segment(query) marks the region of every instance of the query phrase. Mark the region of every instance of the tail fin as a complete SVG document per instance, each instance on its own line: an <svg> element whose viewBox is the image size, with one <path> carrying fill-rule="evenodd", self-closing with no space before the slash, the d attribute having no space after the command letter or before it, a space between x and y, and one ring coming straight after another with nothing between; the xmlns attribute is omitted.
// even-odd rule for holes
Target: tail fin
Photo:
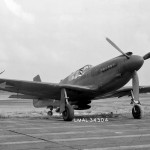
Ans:
<svg viewBox="0 0 150 150"><path fill-rule="evenodd" d="M41 82L41 79L39 75L38 75L34 77L33 80L33 81L40 82Z"/></svg>

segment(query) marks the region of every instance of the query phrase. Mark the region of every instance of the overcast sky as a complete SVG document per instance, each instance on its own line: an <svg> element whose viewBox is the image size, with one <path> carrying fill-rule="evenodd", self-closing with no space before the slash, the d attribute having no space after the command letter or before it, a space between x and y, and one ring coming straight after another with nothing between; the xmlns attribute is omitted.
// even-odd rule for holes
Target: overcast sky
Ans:
<svg viewBox="0 0 150 150"><path fill-rule="evenodd" d="M125 52L131 51L135 54L143 56L145 54L150 51L150 0L0 0L0 71L6 69L5 73L0 76L3 78L7 78L27 80L31 80L35 75L40 74L43 81L50 82L58 82L63 78L64 78L72 72L85 65L88 64L96 65L121 54L111 46L104 38L108 37L113 41ZM139 72L140 84L143 85L150 85L150 60L147 60Z"/></svg>

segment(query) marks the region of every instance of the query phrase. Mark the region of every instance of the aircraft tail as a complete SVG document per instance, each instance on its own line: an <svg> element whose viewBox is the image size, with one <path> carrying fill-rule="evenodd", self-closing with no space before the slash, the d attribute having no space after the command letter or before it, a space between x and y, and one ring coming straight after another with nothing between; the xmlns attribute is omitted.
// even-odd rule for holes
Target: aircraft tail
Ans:
<svg viewBox="0 0 150 150"><path fill-rule="evenodd" d="M33 80L33 81L40 82L42 81L40 77L40 75L38 75L34 77Z"/></svg>
<svg viewBox="0 0 150 150"><path fill-rule="evenodd" d="M37 108L41 108L40 107L41 104L39 104L39 100L37 99L33 99L33 106ZM33 81L37 82L41 82L41 80L40 75L38 75L34 77L33 80Z"/></svg>

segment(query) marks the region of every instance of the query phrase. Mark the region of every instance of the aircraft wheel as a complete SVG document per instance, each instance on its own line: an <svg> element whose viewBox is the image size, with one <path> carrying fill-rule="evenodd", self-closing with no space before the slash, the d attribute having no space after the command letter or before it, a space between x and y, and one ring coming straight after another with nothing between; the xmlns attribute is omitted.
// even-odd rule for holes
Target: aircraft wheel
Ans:
<svg viewBox="0 0 150 150"><path fill-rule="evenodd" d="M52 111L48 111L47 115L48 113L48 116L52 116L53 114L53 112Z"/></svg>
<svg viewBox="0 0 150 150"><path fill-rule="evenodd" d="M66 103L65 110L62 114L64 121L72 121L74 118L74 110L71 105L67 104Z"/></svg>
<svg viewBox="0 0 150 150"><path fill-rule="evenodd" d="M134 105L132 109L132 114L135 120L136 119L141 119L142 117L142 111L141 106L137 105Z"/></svg>

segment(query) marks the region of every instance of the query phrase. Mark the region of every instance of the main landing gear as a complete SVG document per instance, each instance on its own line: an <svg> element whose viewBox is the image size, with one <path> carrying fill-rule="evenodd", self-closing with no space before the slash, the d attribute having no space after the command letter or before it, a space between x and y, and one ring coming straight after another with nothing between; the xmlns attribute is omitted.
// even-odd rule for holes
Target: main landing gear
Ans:
<svg viewBox="0 0 150 150"><path fill-rule="evenodd" d="M135 120L136 119L141 119L143 115L143 111L142 110L140 101L136 101L135 102L133 93L131 90L131 95L132 99L131 100L131 104L133 104L132 113L132 114Z"/></svg>
<svg viewBox="0 0 150 150"><path fill-rule="evenodd" d="M132 109L132 114L135 120L136 119L141 119L142 117L142 110L140 105L139 104L135 104Z"/></svg>
<svg viewBox="0 0 150 150"><path fill-rule="evenodd" d="M60 103L60 107L58 107L56 108L56 112L61 113L62 113L62 118L63 116L64 121L72 121L74 118L74 111L73 107L69 104L67 94L66 89L62 88L64 89L61 89L61 96ZM48 116L52 116L53 114L52 109L53 111L53 106L48 106L47 108L51 110L47 112Z"/></svg>
<svg viewBox="0 0 150 150"><path fill-rule="evenodd" d="M62 114L64 121L72 121L74 117L74 111L71 105L70 104L66 104L65 109L66 110L62 112Z"/></svg>
<svg viewBox="0 0 150 150"><path fill-rule="evenodd" d="M66 89L61 89L61 93L60 108L60 114L61 112L64 120L65 121L72 121L74 118L74 110L70 104L69 105L67 94Z"/></svg>

